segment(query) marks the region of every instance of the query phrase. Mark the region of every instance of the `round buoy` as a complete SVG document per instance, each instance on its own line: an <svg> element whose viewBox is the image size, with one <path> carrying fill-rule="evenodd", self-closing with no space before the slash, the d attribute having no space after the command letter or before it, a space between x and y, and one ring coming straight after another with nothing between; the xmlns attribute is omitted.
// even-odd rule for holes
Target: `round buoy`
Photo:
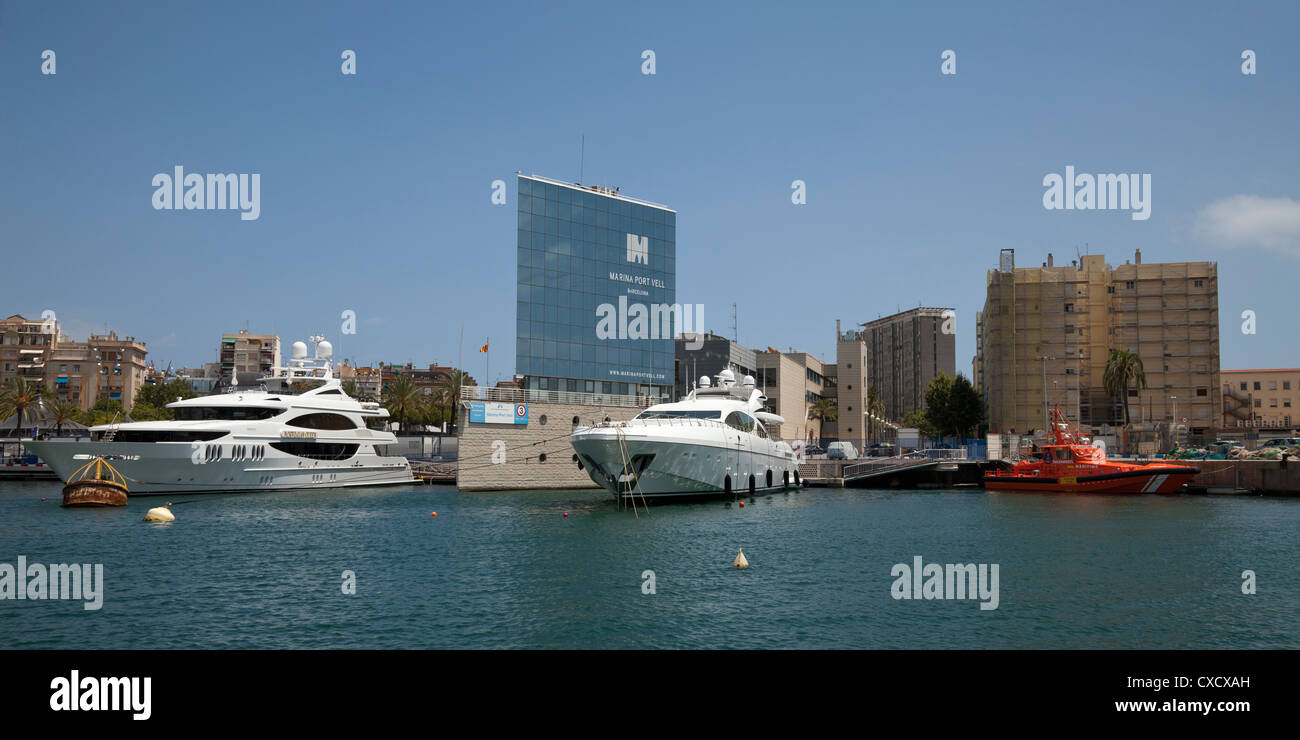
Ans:
<svg viewBox="0 0 1300 740"><path fill-rule="evenodd" d="M562 515L566 518L568 518L570 513L566 512Z"/></svg>
<svg viewBox="0 0 1300 740"><path fill-rule="evenodd" d="M431 512L431 518L436 518L438 515L436 511L435 512Z"/></svg>
<svg viewBox="0 0 1300 740"><path fill-rule="evenodd" d="M47 500L46 497L41 497L41 501L44 502Z"/></svg>
<svg viewBox="0 0 1300 740"><path fill-rule="evenodd" d="M175 517L169 508L172 503L168 502L163 507L156 507L148 510L144 519L145 521L166 522L174 521Z"/></svg>
<svg viewBox="0 0 1300 740"><path fill-rule="evenodd" d="M745 504L742 500L740 503L739 501L739 506L740 508L744 508Z"/></svg>
<svg viewBox="0 0 1300 740"><path fill-rule="evenodd" d="M749 564L743 553L743 548L741 548L733 564L737 568L745 568L749 567Z"/></svg>

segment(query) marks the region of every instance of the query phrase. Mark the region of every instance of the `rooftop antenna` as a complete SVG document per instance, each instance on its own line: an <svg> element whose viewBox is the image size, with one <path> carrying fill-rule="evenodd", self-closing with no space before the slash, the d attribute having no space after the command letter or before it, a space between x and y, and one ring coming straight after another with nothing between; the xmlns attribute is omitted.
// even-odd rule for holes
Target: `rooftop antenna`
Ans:
<svg viewBox="0 0 1300 740"><path fill-rule="evenodd" d="M585 158L585 134L581 134L580 153L580 176L578 181L580 185L584 182L583 178L584 174Z"/></svg>

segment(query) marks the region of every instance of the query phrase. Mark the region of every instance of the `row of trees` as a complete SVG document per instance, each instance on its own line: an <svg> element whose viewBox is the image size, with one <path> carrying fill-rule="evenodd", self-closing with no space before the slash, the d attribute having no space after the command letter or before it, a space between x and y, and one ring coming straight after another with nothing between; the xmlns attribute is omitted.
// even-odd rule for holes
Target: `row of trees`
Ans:
<svg viewBox="0 0 1300 740"><path fill-rule="evenodd" d="M73 422L89 426L125 420L128 416L120 402L106 397L99 398L89 410L83 410L74 401L58 399L55 393L38 383L20 377L9 380L0 392L0 419L14 417L13 436L21 436L22 430L37 425L55 428L56 434L61 433L65 424ZM174 419L174 413L164 406L180 398L190 398L196 395L186 380L176 379L164 384L144 384L138 393L129 415L133 421L164 420Z"/></svg>
<svg viewBox="0 0 1300 740"><path fill-rule="evenodd" d="M406 431L409 425L440 425L445 422L452 426L457 424L461 389L468 375L460 370L453 370L440 376L429 393L415 384L410 376L398 376L383 388L383 403L401 431ZM345 381L342 388L346 394L354 395L355 385L350 381Z"/></svg>

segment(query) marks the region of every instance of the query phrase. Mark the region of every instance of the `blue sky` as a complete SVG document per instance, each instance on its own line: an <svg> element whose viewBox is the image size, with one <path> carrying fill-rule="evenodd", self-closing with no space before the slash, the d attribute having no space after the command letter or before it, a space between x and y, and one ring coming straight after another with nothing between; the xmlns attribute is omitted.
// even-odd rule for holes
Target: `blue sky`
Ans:
<svg viewBox="0 0 1300 740"><path fill-rule="evenodd" d="M245 327L293 341L319 331L356 362L455 363L464 325L466 367L481 379L483 337L492 337L492 378L508 375L514 360L515 170L576 181L580 134L586 134L586 181L677 208L678 301L705 304L708 327L729 334L731 303L738 303L741 343L811 351L833 362L835 318L851 325L920 304L958 310L958 370L970 373L975 315L1000 248L1013 247L1022 266L1090 251L1120 265L1141 247L1145 261L1218 260L1223 368L1299 366L1295 289L1300 270L1300 50L1294 41L1300 14L1295 3L868 4L710 3L221 3L0 3L0 186L1 314L55 312L74 338L108 328L146 340L154 362L189 366L214 359L220 333ZM261 173L261 217L245 222L234 212L154 211L152 177L179 165L189 172ZM1151 173L1152 217L1137 222L1121 211L1046 211L1042 178L1068 165L1082 172ZM1257 314L1257 334L1242 335L1238 316L1248 308ZM509 205L490 203L494 179L509 183ZM344 48L357 52L357 76L339 72ZM940 75L941 52L956 51L957 75ZM357 312L357 334L339 335L344 309ZM57 75L40 74L44 49L56 51ZM807 182L807 205L790 203L794 179ZM1257 75L1240 73L1245 48L1257 53ZM656 75L640 74L644 49L655 50Z"/></svg>

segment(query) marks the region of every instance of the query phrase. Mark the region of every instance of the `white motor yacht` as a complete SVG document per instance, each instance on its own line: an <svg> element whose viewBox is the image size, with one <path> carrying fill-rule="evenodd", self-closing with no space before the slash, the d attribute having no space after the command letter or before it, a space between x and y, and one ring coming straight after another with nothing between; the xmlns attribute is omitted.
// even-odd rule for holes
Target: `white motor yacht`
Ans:
<svg viewBox="0 0 1300 740"><path fill-rule="evenodd" d="M175 420L109 424L91 427L91 441L43 440L24 442L24 447L38 456L64 479L95 456L108 459L125 478L131 495L170 493L228 492L386 485L416 482L406 457L388 451L398 440L388 429L388 412L378 403L357 401L344 393L330 366L331 345L321 337L312 337L316 356L308 360L306 343L294 342L289 365L273 369L260 388L180 400L166 405L175 412Z"/></svg>
<svg viewBox="0 0 1300 740"><path fill-rule="evenodd" d="M779 425L785 422L780 416L764 411L766 398L756 387L752 376L745 376L738 387L731 369L723 369L715 386L706 375L682 401L653 405L631 420L578 428L570 438L580 463L591 479L623 500L669 500L710 497L733 498L800 485L796 457L789 444L768 435L765 424Z"/></svg>

